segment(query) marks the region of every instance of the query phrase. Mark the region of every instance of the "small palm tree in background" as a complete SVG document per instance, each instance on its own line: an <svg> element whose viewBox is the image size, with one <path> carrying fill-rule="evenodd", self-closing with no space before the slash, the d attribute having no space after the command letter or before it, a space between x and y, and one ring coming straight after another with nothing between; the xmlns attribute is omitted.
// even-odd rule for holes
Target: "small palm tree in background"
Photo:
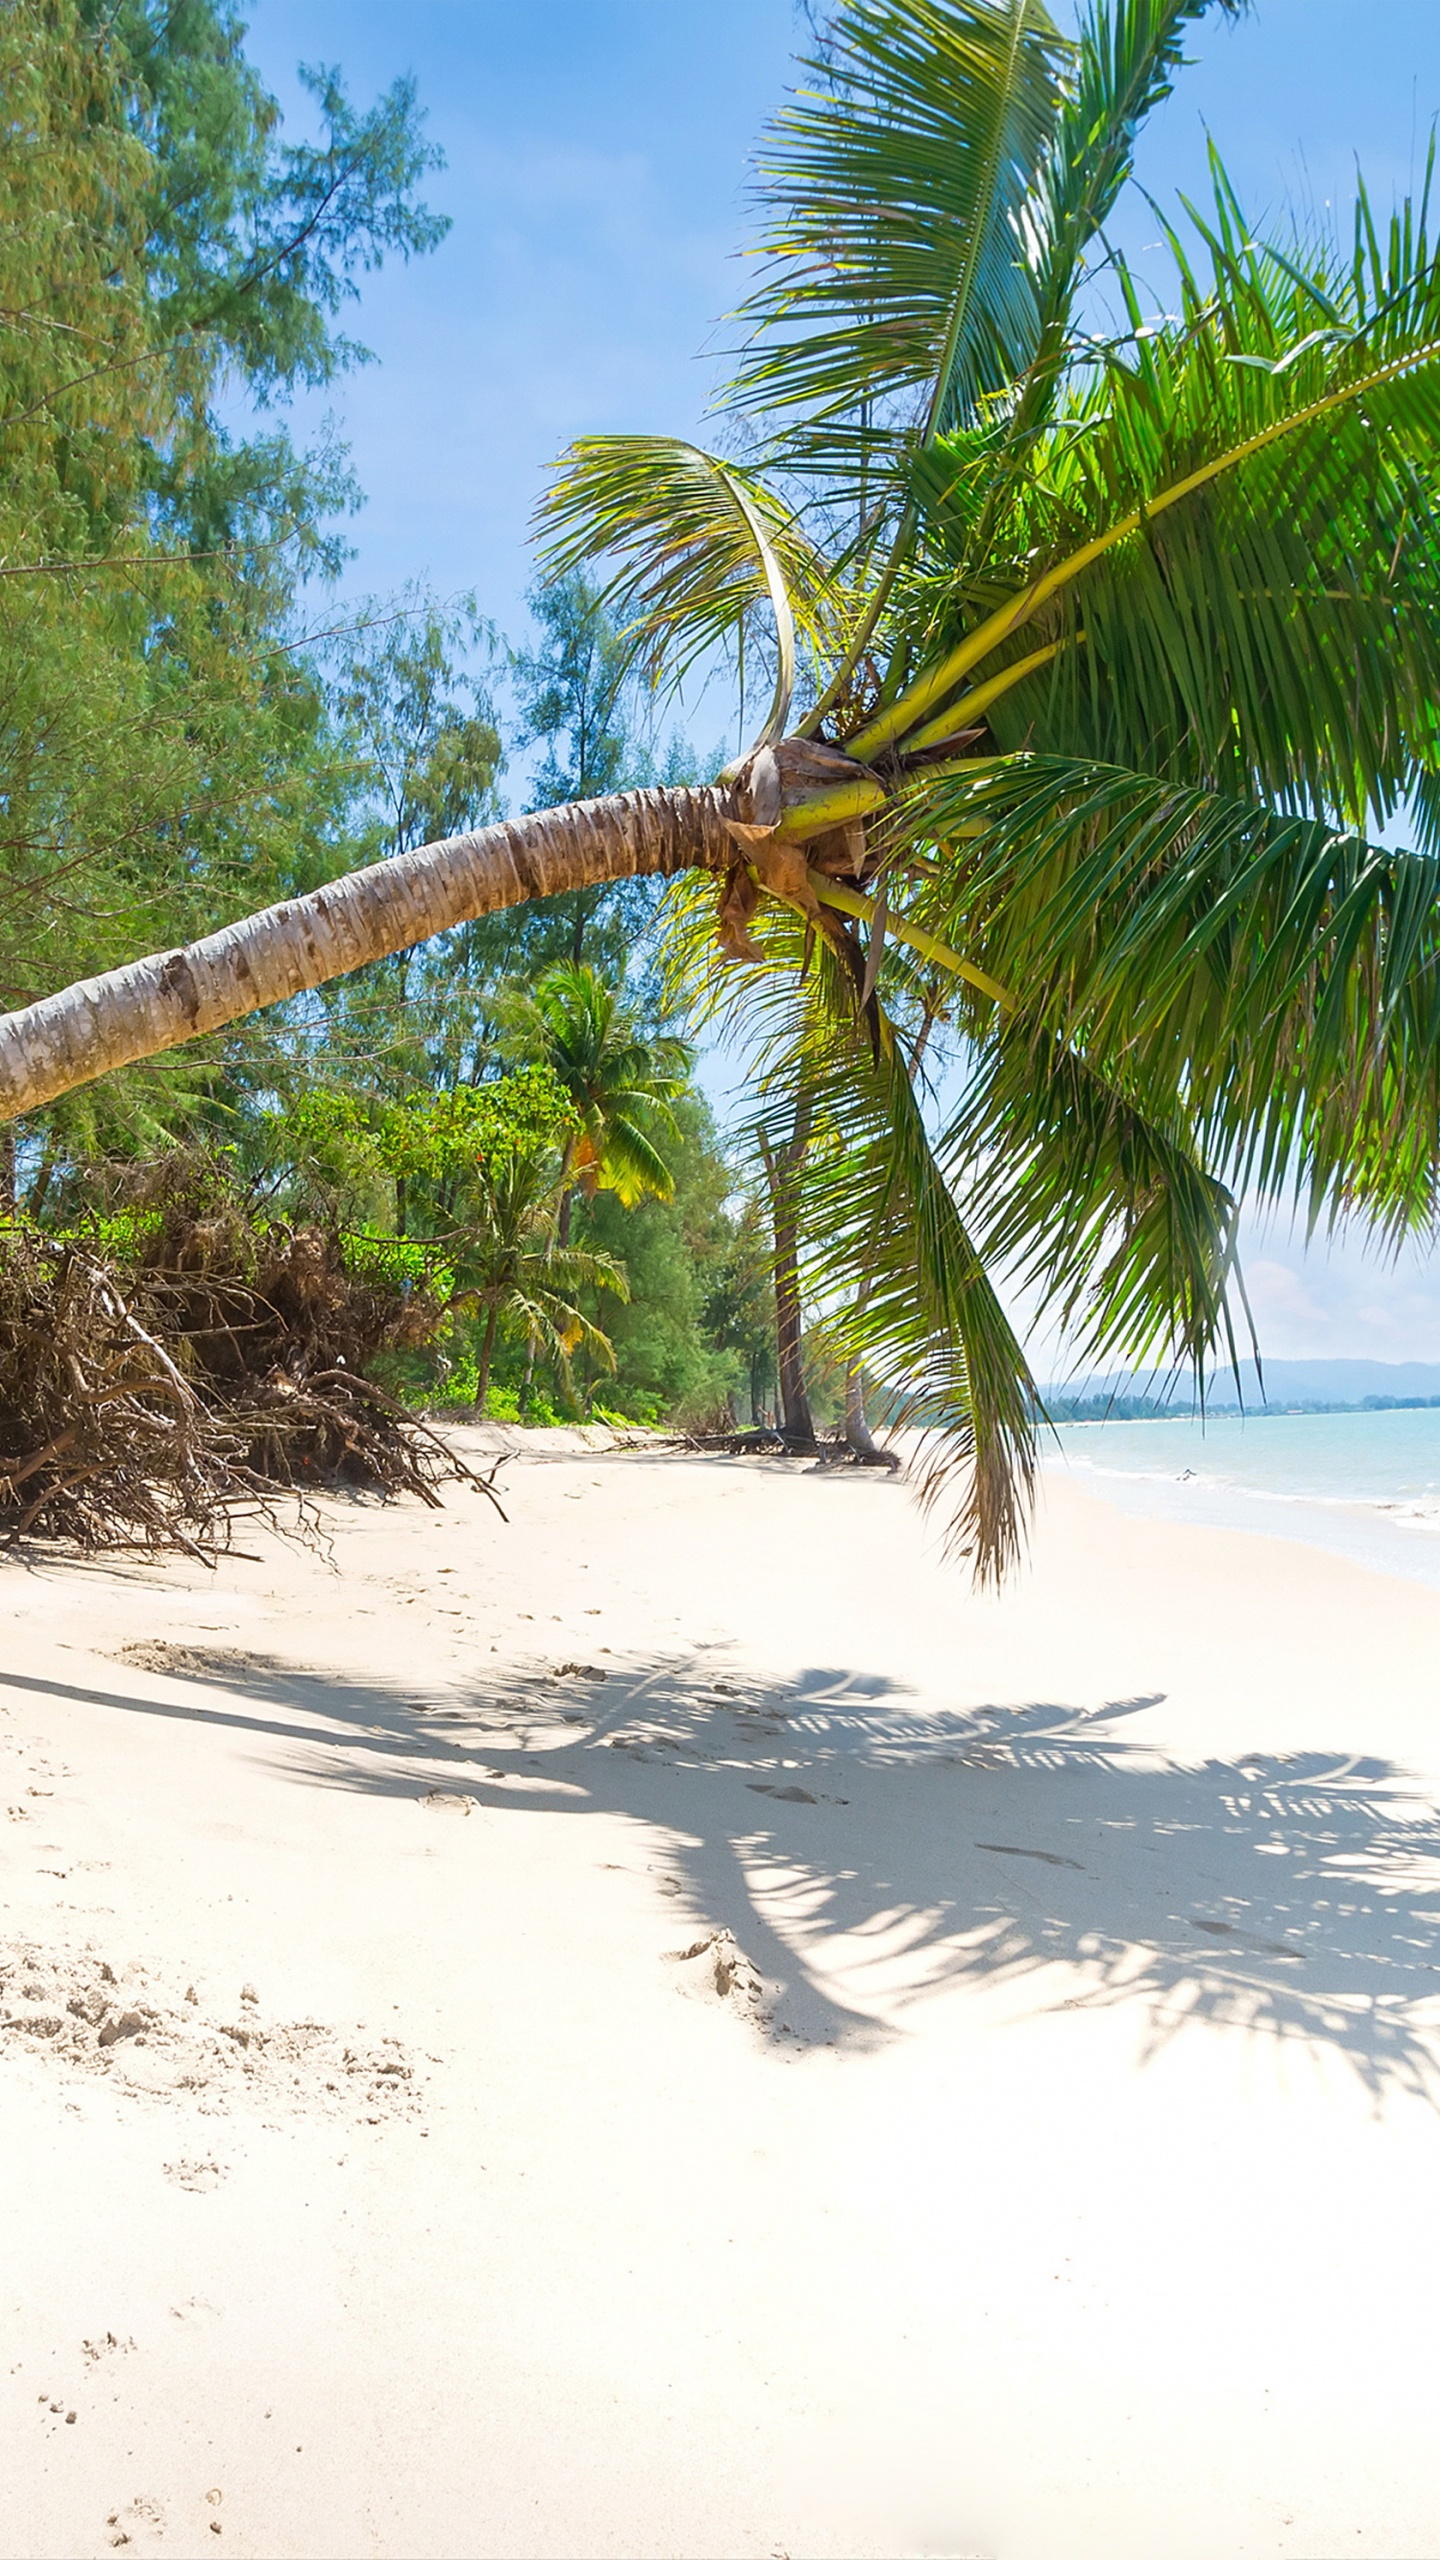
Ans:
<svg viewBox="0 0 1440 2560"><path fill-rule="evenodd" d="M1228 1344L1238 1189L1299 1195L1315 1219L1361 1211L1393 1236L1434 1219L1440 1161L1440 274L1425 198L1377 222L1362 189L1346 235L1311 226L1257 238L1217 162L1211 206L1167 231L1174 287L1156 310L1105 237L1145 117L1168 93L1205 0L1087 0L1070 42L1037 0L846 0L760 155L760 269L711 449L646 434L583 439L563 461L544 514L550 569L603 562L606 598L654 681L674 681L721 649L768 658L773 697L754 749L710 790L646 790L544 812L416 853L0 1022L0 1110L13 1111L476 914L628 876L711 873L704 952L691 899L674 920L688 987L740 1004L759 1042L760 1113L806 1141L795 1174L808 1289L841 1352L943 1429L930 1492L961 1462L956 1535L990 1574L1016 1552L1039 1403L991 1275L1008 1271L1094 1357L1207 1361ZM1408 804L1418 851L1381 850L1374 836ZM925 1075L948 1040L951 1095L925 1110Z"/></svg>
<svg viewBox="0 0 1440 2560"><path fill-rule="evenodd" d="M578 1297L584 1289L605 1290L623 1302L630 1296L624 1269L611 1255L561 1246L557 1240L558 1181L553 1152L516 1150L494 1163L480 1166L463 1199L463 1225L452 1248L458 1284L451 1305L473 1307L480 1319L474 1417L484 1418L496 1345L506 1331L523 1339L532 1358L536 1350L549 1352L567 1377L572 1354L584 1343L604 1367L614 1369L614 1354L607 1335L580 1310Z"/></svg>
<svg viewBox="0 0 1440 2560"><path fill-rule="evenodd" d="M680 1136L672 1105L686 1087L693 1057L685 1042L669 1036L641 1037L633 1016L591 967L565 964L547 971L530 991L506 996L500 1010L512 1054L547 1066L573 1106L578 1124L565 1143L561 1168L557 1242L568 1247L574 1192L612 1189L627 1207L647 1196L668 1200L674 1195L673 1173L660 1150L666 1140Z"/></svg>

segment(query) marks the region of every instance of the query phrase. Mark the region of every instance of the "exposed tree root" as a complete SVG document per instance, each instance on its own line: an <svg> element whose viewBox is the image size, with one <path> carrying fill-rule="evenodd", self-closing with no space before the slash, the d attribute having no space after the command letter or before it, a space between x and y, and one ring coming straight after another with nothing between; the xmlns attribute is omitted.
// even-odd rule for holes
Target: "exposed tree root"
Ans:
<svg viewBox="0 0 1440 2560"><path fill-rule="evenodd" d="M469 1469L440 1437L363 1375L378 1352L423 1343L438 1322L439 1308L347 1272L337 1239L316 1228L256 1227L208 1181L170 1176L150 1208L141 1250L118 1261L85 1241L52 1239L20 1224L0 1229L0 1539L63 1538L85 1548L177 1549L206 1559L232 1544L235 1518L246 1511L315 1528L304 1494L328 1485L413 1496L437 1506L444 1479L467 1479L499 1506L492 1482Z"/></svg>

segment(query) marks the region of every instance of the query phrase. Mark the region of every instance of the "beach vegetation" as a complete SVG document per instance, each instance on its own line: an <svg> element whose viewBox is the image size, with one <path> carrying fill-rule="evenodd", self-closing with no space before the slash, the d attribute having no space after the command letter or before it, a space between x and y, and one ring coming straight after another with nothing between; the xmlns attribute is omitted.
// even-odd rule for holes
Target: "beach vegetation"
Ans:
<svg viewBox="0 0 1440 2560"><path fill-rule="evenodd" d="M558 1236L567 1243L575 1193L591 1198L603 1187L629 1208L645 1197L667 1200L674 1197L674 1177L663 1151L679 1134L673 1106L687 1085L692 1058L686 1043L671 1035L643 1036L636 1018L591 966L574 962L547 969L531 989L513 991L498 999L511 1053L536 1060L568 1102L573 1124L563 1137Z"/></svg>
<svg viewBox="0 0 1440 2560"><path fill-rule="evenodd" d="M333 1226L266 1214L229 1160L175 1149L143 1169L124 1162L90 1168L91 1206L73 1200L67 1224L44 1227L22 1216L0 1227L0 1532L11 1544L29 1535L60 1536L87 1549L135 1547L208 1556L232 1542L237 1519L255 1511L313 1528L304 1497L325 1485L437 1501L445 1478L477 1476L381 1383L386 1367L423 1353L443 1330L447 1309L426 1275L353 1250Z"/></svg>

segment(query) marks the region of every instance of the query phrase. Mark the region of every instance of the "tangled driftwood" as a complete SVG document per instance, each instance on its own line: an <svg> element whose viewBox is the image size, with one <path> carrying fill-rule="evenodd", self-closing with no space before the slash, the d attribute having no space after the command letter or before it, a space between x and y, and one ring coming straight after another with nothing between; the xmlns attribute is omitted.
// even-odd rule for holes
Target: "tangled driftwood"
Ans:
<svg viewBox="0 0 1440 2560"><path fill-rule="evenodd" d="M902 1471L902 1460L895 1452L868 1439L860 1443L848 1436L844 1427L828 1435L788 1431L780 1425L764 1425L724 1428L699 1427L666 1438L664 1447L704 1454L735 1456L770 1455L810 1460L820 1467L849 1466L874 1466L894 1474Z"/></svg>
<svg viewBox="0 0 1440 2560"><path fill-rule="evenodd" d="M59 1536L89 1549L135 1545L205 1554L231 1543L237 1512L258 1507L275 1516L278 1496L333 1485L416 1496L434 1506L444 1478L465 1478L496 1500L493 1486L363 1373L381 1351L416 1347L432 1337L442 1311L430 1299L348 1271L338 1238L318 1227L258 1226L209 1181L173 1181L150 1203L141 1247L119 1260L82 1232L54 1239L21 1224L0 1228L0 1537Z"/></svg>

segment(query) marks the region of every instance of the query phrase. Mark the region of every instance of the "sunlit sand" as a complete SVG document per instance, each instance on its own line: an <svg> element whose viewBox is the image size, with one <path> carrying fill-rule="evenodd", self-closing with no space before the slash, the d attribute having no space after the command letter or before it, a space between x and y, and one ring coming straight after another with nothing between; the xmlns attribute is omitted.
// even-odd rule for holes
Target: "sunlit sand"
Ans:
<svg viewBox="0 0 1440 2560"><path fill-rule="evenodd" d="M327 1503L324 1555L245 1529L258 1562L127 1567L9 1560L0 1721L6 1860L0 1987L4 2202L5 2552L451 2555L986 2554L997 2560L1137 2560L1436 2551L1440 1937L1435 1707L1440 1595L1290 1544L1138 1521L1052 1481L1031 1566L996 1600L938 1562L904 1485L868 1476L582 1448L571 1438L513 1459L502 1478L510 1525L463 1492L442 1513Z"/></svg>

